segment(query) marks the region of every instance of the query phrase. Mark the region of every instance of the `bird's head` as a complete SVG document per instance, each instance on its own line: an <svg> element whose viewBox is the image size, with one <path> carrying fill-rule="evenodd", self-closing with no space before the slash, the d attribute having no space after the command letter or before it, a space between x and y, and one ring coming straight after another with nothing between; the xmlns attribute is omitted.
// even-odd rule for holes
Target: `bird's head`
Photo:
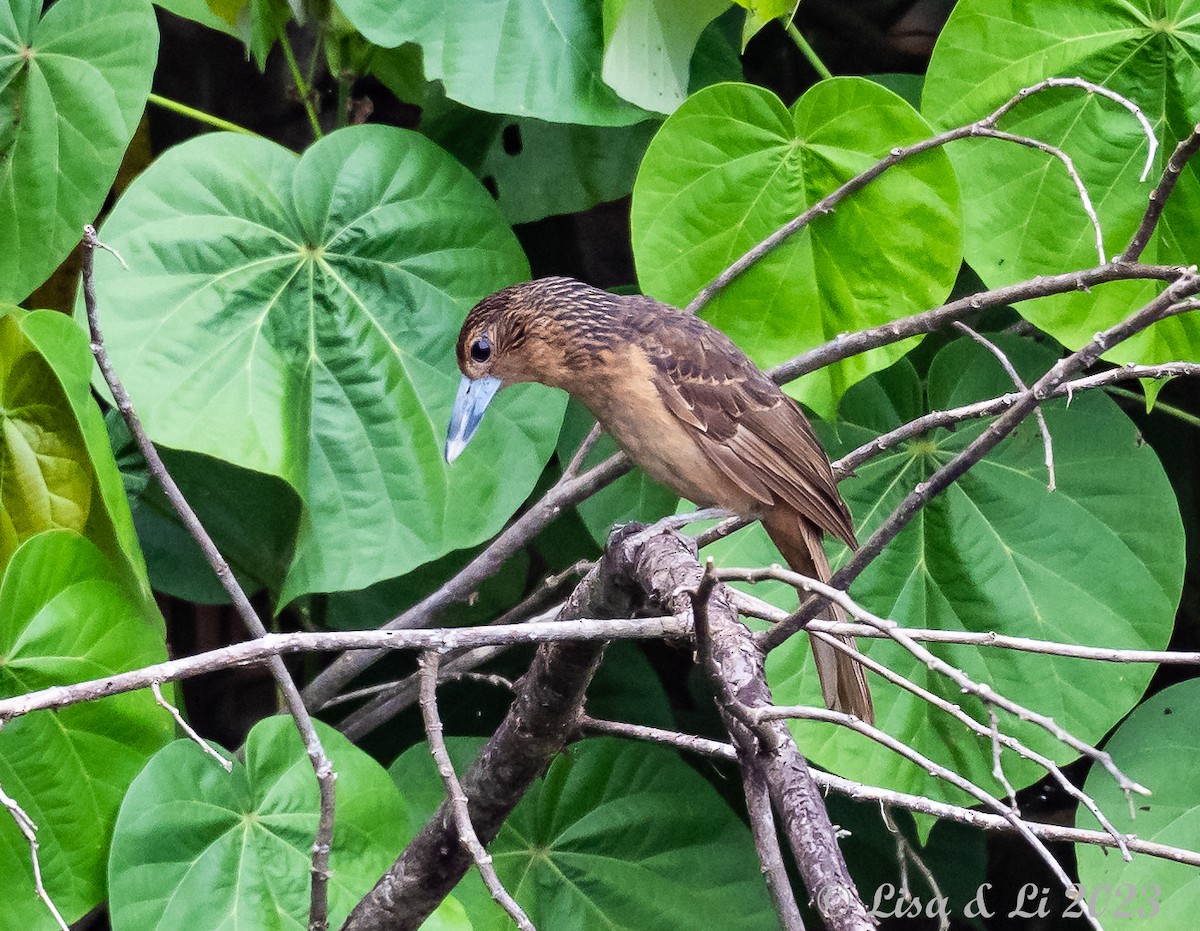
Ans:
<svg viewBox="0 0 1200 931"><path fill-rule="evenodd" d="M541 279L505 288L481 300L469 313L461 329L456 348L458 366L463 375L449 423L445 452L446 462L452 462L466 446L480 424L488 404L502 386L526 381L564 388L601 350L611 348L611 341L602 334L612 331L613 295L569 278L554 277Z"/></svg>

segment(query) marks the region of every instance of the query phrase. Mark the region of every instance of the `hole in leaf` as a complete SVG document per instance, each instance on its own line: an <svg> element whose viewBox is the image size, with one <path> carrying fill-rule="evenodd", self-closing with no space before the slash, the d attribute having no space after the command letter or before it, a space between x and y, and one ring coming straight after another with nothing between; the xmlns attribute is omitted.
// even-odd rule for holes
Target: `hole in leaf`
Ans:
<svg viewBox="0 0 1200 931"><path fill-rule="evenodd" d="M502 129L501 138L502 146L505 153L510 156L515 156L520 154L523 149L523 143L519 126L515 124L509 124Z"/></svg>

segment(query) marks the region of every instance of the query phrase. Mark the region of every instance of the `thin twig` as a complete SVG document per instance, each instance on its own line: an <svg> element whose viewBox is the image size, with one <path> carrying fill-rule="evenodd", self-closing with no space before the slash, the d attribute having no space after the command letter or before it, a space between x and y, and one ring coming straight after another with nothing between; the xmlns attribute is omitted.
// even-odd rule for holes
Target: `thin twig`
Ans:
<svg viewBox="0 0 1200 931"><path fill-rule="evenodd" d="M1128 101L1106 88L1078 78L1050 78L1021 90L992 113L976 122L944 132L909 145L892 149L887 156L821 199L745 253L699 292L686 308L689 313L697 313L735 279L816 218L830 213L840 202L861 189L899 163L922 153L962 139L988 135L1027 146L1032 140L994 129L998 120L1020 102L1048 88L1068 86L1078 87L1119 101L1137 115L1141 112ZM1157 142L1151 131L1149 137L1151 147L1157 146ZM1101 249L1100 264L1105 263Z"/></svg>
<svg viewBox="0 0 1200 931"><path fill-rule="evenodd" d="M1077 351L1060 360L962 450L911 491L830 581L844 591L862 571L926 504L960 478L1010 434L1036 406L1062 384L1094 364L1104 352L1160 321L1181 311L1190 298L1200 290L1200 277L1190 268L1150 302L1118 324L1100 333ZM805 624L820 609L811 599L787 621L766 632L762 639L764 647L772 649Z"/></svg>
<svg viewBox="0 0 1200 931"><path fill-rule="evenodd" d="M788 875L773 816L767 775L761 766L747 765L743 762L741 774L749 821L756 850L766 885L777 915L784 931L804 931L805 927Z"/></svg>
<svg viewBox="0 0 1200 931"><path fill-rule="evenodd" d="M843 725L867 737L913 763L934 777L942 779L991 808L1008 822L1025 840L1049 868L1069 895L1075 885L1039 837L1030 830L1027 822L1000 800L961 775L931 759L908 745L851 714L806 706L777 706L773 708L754 709L751 713L760 721L798 719ZM1096 920L1084 909L1085 916L1097 931L1104 931Z"/></svg>
<svg viewBox="0 0 1200 931"><path fill-rule="evenodd" d="M994 343L961 321L955 321L953 325L989 351L999 362L1009 376L1018 392L1027 391L1027 385L1005 353ZM1056 482L1052 438L1041 407L1034 408L1034 415L1042 435L1046 465L1048 474L1048 491L1053 492L1056 488Z"/></svg>
<svg viewBox="0 0 1200 931"><path fill-rule="evenodd" d="M987 710L989 721L989 735L991 740L993 769L992 774L999 784L1004 787L1013 811L1020 814L1016 796L1016 791L1004 773L1001 756L1002 735L999 729L998 717L993 706L988 705ZM1119 841L1119 836L1114 829L1113 834Z"/></svg>
<svg viewBox="0 0 1200 931"><path fill-rule="evenodd" d="M63 686L53 686L0 700L0 723L40 709L57 708L149 687L154 682L170 682L223 669L271 663L273 659L289 654L337 651L446 650L492 646L605 641L616 639L682 639L691 635L691 619L668 616L630 619L588 619L520 624L501 627L428 629L396 631L337 631L273 633L192 656L162 662L131 671Z"/></svg>
<svg viewBox="0 0 1200 931"><path fill-rule="evenodd" d="M179 728L206 753L216 760L227 773L231 773L233 768L232 761L221 755L186 722L176 707L163 697L160 682L151 682L151 689L157 703L171 714Z"/></svg>
<svg viewBox="0 0 1200 931"><path fill-rule="evenodd" d="M0 787L0 804L6 808L29 846L35 893L51 914L61 931L71 931L45 888L42 877L39 854L39 844L36 837L37 826L19 804Z"/></svg>
<svg viewBox="0 0 1200 931"><path fill-rule="evenodd" d="M511 679L495 674L482 673L470 670L464 670L460 672L445 672L440 675L439 682L448 683L462 681L488 685L510 692L515 692L515 683Z"/></svg>
<svg viewBox="0 0 1200 931"><path fill-rule="evenodd" d="M1001 110L1001 114L1019 101L1044 88L1067 87L1082 89L1091 94L1097 94L1116 102L1129 111L1137 120L1147 140L1148 147L1146 160L1139 180L1143 182L1149 177L1158 147L1158 141L1151 123L1142 110L1131 100L1105 86L1076 77L1050 77L1029 88L1023 90Z"/></svg>
<svg viewBox="0 0 1200 931"><path fill-rule="evenodd" d="M521 907L505 889L495 870L492 858L477 836L471 821L467 797L453 767L443 736L443 728L437 708L436 694L440 657L436 652L431 651L420 654L419 661L421 669L421 709L430 750L444 785L458 831L458 839L467 849L492 897L505 911L522 931L536 931L535 927Z"/></svg>
<svg viewBox="0 0 1200 931"><path fill-rule="evenodd" d="M562 480L569 480L575 478L579 473L586 458L603 432L600 425L597 421L592 426L564 469L562 475Z"/></svg>
<svg viewBox="0 0 1200 931"><path fill-rule="evenodd" d="M1066 152L1058 147L1035 138L1000 130L983 128L976 134L982 137L991 138L1033 148L1054 156L1062 163L1075 186L1083 209L1093 227L1098 260L1097 265L1105 265L1106 259L1101 224L1085 185L1075 166L1074 162Z"/></svg>
<svg viewBox="0 0 1200 931"><path fill-rule="evenodd" d="M514 688L514 682L500 675L482 673L467 669L442 672L439 677L439 683L446 683L460 681L468 681L495 686L511 692ZM403 689L409 682L409 676L405 678L386 682L340 694L327 704L327 708L369 697L373 697L382 693L393 694ZM415 674L419 683L420 672Z"/></svg>
<svg viewBox="0 0 1200 931"><path fill-rule="evenodd" d="M93 354L119 411L147 464L148 469L158 482L185 527L198 544L207 562L230 598L236 612L254 638L263 638L267 631L221 553L176 484L136 415L130 398L114 369L104 343L99 321L94 278L94 253L97 248L106 248L98 239L95 229L89 224L83 230L82 281ZM330 849L333 837L336 775L298 690L281 658L276 655L268 659L267 664L300 734L317 779L320 801L318 827L312 847L312 879L309 923L309 931L324 931L328 926L328 889Z"/></svg>
<svg viewBox="0 0 1200 931"><path fill-rule="evenodd" d="M905 633L892 621L877 616L859 605L839 588L779 567L771 567L777 579L816 594L822 599L838 603L849 615L889 633L892 639L931 670L947 677L964 692L975 696L986 704L990 703L1021 719L1035 724L1050 733L1054 738L1099 763L1110 773L1127 796L1131 793L1149 795L1149 790L1127 777L1116 766L1109 754L1094 747L1071 734L1049 717L1033 711L996 692L988 684L977 683L964 673L923 647Z"/></svg>
<svg viewBox="0 0 1200 931"><path fill-rule="evenodd" d="M937 904L938 931L949 931L950 923L947 905L948 899L943 893L934 875L915 848L895 823L891 815L889 805L880 805L880 813L885 826L894 839L901 880L900 896L903 901L912 901L913 897L910 886L907 867L910 862L916 867L932 893L933 902Z"/></svg>
<svg viewBox="0 0 1200 931"><path fill-rule="evenodd" d="M988 831L1013 834L1014 827L1001 816L930 799L926 797L863 784L812 768L813 779L826 792L835 792L852 800L892 806ZM601 733L633 740L643 740L730 762L738 761L732 744L647 726L585 718L585 729L590 733ZM1067 827L1025 820L1026 826L1042 840L1110 848L1118 846L1117 841L1107 832ZM1147 841L1132 834L1123 834L1122 839L1131 852L1200 868L1200 852Z"/></svg>

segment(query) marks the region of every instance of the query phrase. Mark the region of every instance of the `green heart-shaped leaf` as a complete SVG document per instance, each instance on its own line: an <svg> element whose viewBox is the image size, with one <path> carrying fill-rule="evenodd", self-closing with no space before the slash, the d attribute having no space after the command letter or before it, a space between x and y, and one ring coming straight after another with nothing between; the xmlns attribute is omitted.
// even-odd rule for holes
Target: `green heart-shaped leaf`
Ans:
<svg viewBox="0 0 1200 931"><path fill-rule="evenodd" d="M111 919L114 931L172 927L200 931L235 927L291 929L307 928L311 879L311 851L319 814L318 788L309 758L290 717L271 717L257 723L246 739L243 763L237 761L229 774L190 740L176 741L157 753L129 788L115 826L109 874ZM330 857L329 903L331 926L336 928L397 855L405 810L398 793L381 766L331 728L314 722L337 775L334 837Z"/></svg>
<svg viewBox="0 0 1200 931"><path fill-rule="evenodd" d="M565 398L539 386L512 388L498 396L471 447L451 469L441 459L446 425L459 378L452 347L466 310L478 299L529 274L518 244L483 188L445 152L415 133L375 125L333 132L299 158L266 140L222 134L204 136L167 152L130 186L104 226L102 238L121 250L132 271L100 260L97 286L105 332L114 360L153 439L165 445L200 452L282 478L298 492L305 507L281 601L312 591L356 590L493 535L529 493L553 449Z"/></svg>
<svg viewBox="0 0 1200 931"><path fill-rule="evenodd" d="M1004 634L1114 648L1164 649L1170 635L1182 585L1183 533L1175 497L1155 455L1117 406L1096 392L1044 406L1056 463L1057 490L1049 493L1041 435L1032 419L918 515L856 581L850 592L865 608L907 626ZM1013 699L1042 712L1085 741L1096 741L1138 701L1154 669L1149 664L1108 664L1002 649L926 644L936 655ZM928 410L942 410L1007 392L1013 384L988 351L966 339L940 350L923 385L905 361L855 387L843 400L835 430L824 430L830 454L840 455ZM869 461L840 486L864 540L912 488L974 439L987 425L979 420L915 438ZM880 727L993 792L1003 792L992 778L991 744L919 699L870 675ZM798 723L797 740L818 763L851 778L938 798L964 798L938 779L845 729ZM819 687L806 638L796 637L769 656L768 669L777 702L821 704ZM861 641L860 645L873 658L987 722L979 702L889 641ZM761 565L779 560L759 527L713 549L720 564ZM1040 729L1001 715L1001 726L1053 760L1068 761L1076 754ZM1029 381L1054 361L1052 353L1027 343L997 338ZM1004 752L1004 773L1019 788L1044 775L1038 766ZM789 592L778 604L792 608L796 599ZM758 592L776 600L779 590Z"/></svg>
<svg viewBox="0 0 1200 931"><path fill-rule="evenodd" d="M145 763L173 735L174 723L144 690L51 711L36 711L6 723L0 731L0 782L37 824L41 868L47 892L68 921L75 921L102 900L109 838L125 790ZM25 541L11 558L0 584L0 697L10 697L43 688L99 678L166 660L160 618L127 593L127 583L93 544L69 530L46 531ZM6 891L3 922L10 927L57 928L42 902L35 897L29 845L9 817L0 818L0 884Z"/></svg>
<svg viewBox="0 0 1200 931"><path fill-rule="evenodd" d="M0 300L21 301L50 274L80 240L83 224L92 221L102 205L146 103L156 59L158 34L150 0L62 0L49 8L39 22L41 0L9 0L0 11L0 113L6 114L0 121Z"/></svg>
<svg viewBox="0 0 1200 931"><path fill-rule="evenodd" d="M481 112L454 102L437 91L434 83L423 93L421 131L450 152L484 181L509 223L525 223L553 215L577 212L631 193L637 166L658 125L653 119L627 126L609 127L547 122L543 120ZM403 100L405 87L388 84Z"/></svg>
<svg viewBox="0 0 1200 931"><path fill-rule="evenodd" d="M1027 3L963 0L955 8L937 44L924 89L922 112L936 125L948 127L976 121L1024 88L1048 77L1081 77L1126 96L1143 109L1161 145L1148 180L1140 183L1149 144L1136 118L1117 103L1076 88L1053 88L1022 101L1003 120L1000 128L1059 146L1072 158L1099 216L1107 258L1123 250L1146 209L1148 195L1176 144L1200 121L1200 0L1098 0L1082 4L1068 0ZM949 149L964 190L965 257L990 288L1098 264L1095 230L1061 161L1043 153L992 139L960 141ZM1129 281L1021 304L1022 315L1069 347L1077 348L1148 301L1161 287L1155 282ZM1200 166L1194 158L1184 168L1142 259L1149 262L1190 265L1200 258ZM1105 355L1116 361L1156 362L1200 357L1200 325L1192 314L1165 320Z"/></svg>
<svg viewBox="0 0 1200 931"><path fill-rule="evenodd" d="M603 0L604 48L602 75L604 81L625 99L654 112L672 113L687 97L691 76L691 60L698 41L708 24L730 6L728 0Z"/></svg>
<svg viewBox="0 0 1200 931"><path fill-rule="evenodd" d="M1166 688L1133 711L1104 746L1122 772L1151 790L1150 797L1132 796L1137 817L1132 816L1129 800L1106 771L1094 765L1083 789L1107 815L1118 832L1136 835L1141 840L1195 851L1200 844L1200 773L1195 764L1200 748L1200 736L1194 724L1200 715L1200 683L1193 679ZM1148 931L1169 931L1190 926L1200 905L1200 878L1194 866L1136 854L1129 864L1114 851L1085 844L1076 844L1081 890L1092 911L1104 924L1130 917ZM1103 830L1094 817L1081 805L1075 821L1080 828Z"/></svg>
<svg viewBox="0 0 1200 931"><path fill-rule="evenodd" d="M588 739L556 758L544 776L528 791L489 847L499 877L537 927L566 931L589 931L593 929L710 928L768 929L777 928L748 829L706 781L668 749L608 739ZM409 834L417 832L445 795L427 747L419 744L399 757L390 770L410 808ZM512 921L495 905L474 870L454 890L478 931L503 931ZM472 740L449 740L451 755L459 772L464 772L480 742Z"/></svg>
<svg viewBox="0 0 1200 931"><path fill-rule="evenodd" d="M426 79L443 81L448 96L475 109L558 122L605 126L633 124L652 115L623 99L601 79L602 19L601 4L585 0L479 0L473 3L445 3L440 0L408 0L400 5L386 0L344 0L339 6L349 21L372 42L390 48L410 41L423 47Z"/></svg>
<svg viewBox="0 0 1200 931"><path fill-rule="evenodd" d="M669 118L650 145L635 183L632 218L633 243L639 278L645 292L680 307L742 254L896 147L930 136L929 126L906 102L878 85L855 77L820 82L789 110L770 91L744 84L715 85L695 94ZM724 289L703 311L703 316L730 335L761 367L771 366L844 332L880 324L939 304L950 291L961 262L957 184L945 156L936 150L904 162L796 234ZM895 360L912 346L911 341L879 349L824 369L788 389L821 413L829 414L846 387Z"/></svg>
<svg viewBox="0 0 1200 931"><path fill-rule="evenodd" d="M149 606L151 599L144 564L100 411L90 392L90 379L94 365L87 340L66 315L49 311L30 312L0 308L0 569L22 541L49 529L69 529L81 533L95 544L116 564L125 566L129 589Z"/></svg>

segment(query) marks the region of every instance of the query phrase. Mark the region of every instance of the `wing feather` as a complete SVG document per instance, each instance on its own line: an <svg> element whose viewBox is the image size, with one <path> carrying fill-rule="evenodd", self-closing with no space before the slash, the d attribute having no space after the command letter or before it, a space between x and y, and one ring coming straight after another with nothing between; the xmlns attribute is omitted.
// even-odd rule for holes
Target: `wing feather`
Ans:
<svg viewBox="0 0 1200 931"><path fill-rule="evenodd" d="M694 434L698 446L708 460L740 488L767 508L781 503L797 511L815 525L854 546L855 540L851 517L838 492L826 454L803 412L721 332L695 317L672 309L666 312L657 302L633 323L640 332L639 342L657 373L656 386L664 403Z"/></svg>

